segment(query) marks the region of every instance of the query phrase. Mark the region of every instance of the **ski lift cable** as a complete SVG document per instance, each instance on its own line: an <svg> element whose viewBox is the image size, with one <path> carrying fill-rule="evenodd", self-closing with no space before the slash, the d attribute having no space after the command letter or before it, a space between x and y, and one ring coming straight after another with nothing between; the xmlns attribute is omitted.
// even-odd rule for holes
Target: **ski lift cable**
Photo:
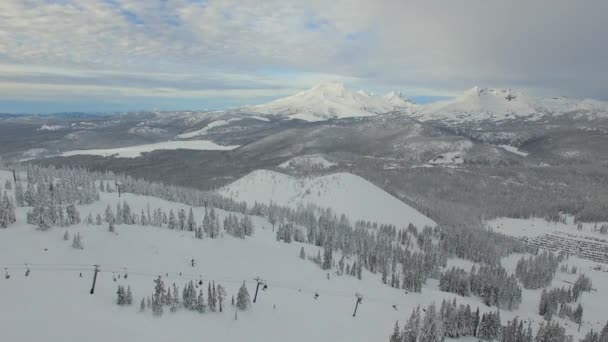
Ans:
<svg viewBox="0 0 608 342"><path fill-rule="evenodd" d="M183 274L180 277L180 272L142 272L123 266L119 268L105 268L102 264L98 273L114 274L124 272L127 268L130 275L155 278L161 276L171 279L194 280L214 281L237 284L241 284L244 280L230 277L222 278L215 278L203 277L193 274ZM18 270L25 271L30 270L30 272L47 271L85 272L94 270L94 265L74 264L27 264L28 266L21 264L6 264L7 265L16 265L11 267L3 267L5 271L11 270L14 271ZM279 282L266 281L265 283L271 288L275 288L290 291L315 295L320 298L327 296L331 297L352 298L353 293L349 292L328 291L294 286ZM381 298L365 296L365 301L375 302L396 305L395 301L391 301ZM54 265L60 266L71 265L81 265L89 267L72 268L66 267L49 267ZM29 267L32 265L43 265L46 267ZM0 264L2 268L4 264ZM171 276L166 276L167 273Z"/></svg>

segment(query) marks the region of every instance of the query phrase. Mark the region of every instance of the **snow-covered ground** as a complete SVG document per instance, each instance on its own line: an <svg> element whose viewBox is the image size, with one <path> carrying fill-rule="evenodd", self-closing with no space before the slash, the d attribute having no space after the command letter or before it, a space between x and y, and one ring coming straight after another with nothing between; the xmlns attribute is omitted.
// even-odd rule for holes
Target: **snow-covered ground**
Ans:
<svg viewBox="0 0 608 342"><path fill-rule="evenodd" d="M57 131L63 129L67 128L66 127L61 125L51 125L43 124L39 129L38 127L38 131Z"/></svg>
<svg viewBox="0 0 608 342"><path fill-rule="evenodd" d="M233 119L223 120L217 120L210 123L203 128L195 131L184 133L178 135L177 138L184 139L191 138L199 136L206 135L211 128L227 125L231 122L242 120L242 118L231 118Z"/></svg>
<svg viewBox="0 0 608 342"><path fill-rule="evenodd" d="M602 224L608 224L600 222L596 223L580 223L582 228L579 232L578 227L578 223L575 224L573 216L565 216L565 223L559 222L550 222L542 218L516 219L518 218L498 218L487 221L485 226L501 233L517 237L535 237L550 233L565 233L579 236L580 237L592 237L608 239L608 235L603 235L598 232L599 228Z"/></svg>
<svg viewBox="0 0 608 342"><path fill-rule="evenodd" d="M331 207L338 215L344 214L353 221L359 219L374 221L380 223L394 224L398 227L404 227L411 223L419 227L436 225L434 221L359 176L347 173L337 173L325 176L311 177L294 177L280 173L266 170L257 170L219 190L222 195L252 204L256 202L267 203L273 202L279 205L294 207L311 203L321 207Z"/></svg>
<svg viewBox="0 0 608 342"><path fill-rule="evenodd" d="M508 145L497 145L500 147L509 152L517 154L524 157L528 155L530 153L521 150L514 146Z"/></svg>
<svg viewBox="0 0 608 342"><path fill-rule="evenodd" d="M316 168L319 169L327 169L332 167L337 164L329 161L321 155L305 155L301 156L295 157L279 165L278 164L278 168L287 169L301 169L299 168L310 169Z"/></svg>
<svg viewBox="0 0 608 342"><path fill-rule="evenodd" d="M289 341L293 342L386 341L397 319L402 327L413 308L456 298L458 302L486 312L496 309L487 307L476 297L462 297L437 290L437 280L429 280L419 294L391 288L381 283L380 276L364 271L362 280L347 276L329 275L312 262L297 258L302 245L308 255L315 255L318 248L307 244L277 242L270 224L264 218L254 217L255 234L243 240L227 236L215 239L194 239L191 232L133 225L117 225L115 234L108 232L106 223L101 226L81 224L65 228L52 228L48 231L40 231L25 223L25 216L29 208L17 208L18 222L0 231L0 271L9 273L10 279L0 278L0 316L2 341L9 341L158 341L202 339L216 341ZM182 309L175 313L165 310L163 317L155 318L149 311L139 312L139 301L153 292L154 280L160 274L167 285L175 283L182 289L186 282L202 280L205 292L210 280L227 287L228 299L223 312L199 314ZM565 263L578 266L580 271L590 276L597 291L583 294L581 301L585 309L584 323L580 333L576 332L576 325L555 317L576 340L592 328L597 331L605 322L606 313L605 300L608 289L608 273L591 270L591 263L571 257ZM78 207L82 217L103 212L107 204L114 208L118 202L127 201L134 213L161 207L165 210L190 209L186 205L134 194L101 193L100 201ZM255 290L254 277L262 277L268 284L268 289L259 293L257 302L248 312L239 312L237 321L229 299L245 280L252 298ZM533 320L534 328L543 320L536 313L540 291L524 290L524 300L518 311L501 311L502 324L515 317ZM134 305L121 307L114 304L117 285L131 286L134 296ZM80 233L84 241L84 250L72 249L70 241L64 241L62 237L66 229L71 234ZM573 281L577 275L559 273L551 286L565 286L564 281ZM95 294L90 296L94 264L100 265ZM356 292L365 296L356 317L352 317ZM448 264L468 269L473 263L460 259L450 259ZM502 262L510 272L520 255L513 255ZM8 172L0 171L0 185L13 176ZM205 208L198 207L193 210L199 224ZM217 209L220 220L228 213ZM189 264L193 257L196 262L194 268ZM29 276L25 276L26 266L30 269Z"/></svg>
<svg viewBox="0 0 608 342"><path fill-rule="evenodd" d="M114 156L128 158L134 158L139 156L145 152L150 152L156 150L172 150L179 149L202 150L230 150L239 147L238 145L219 145L211 141L199 140L192 140L190 141L171 141L148 144L122 147L117 148L101 149L77 150L67 151L61 154L61 156L86 155Z"/></svg>

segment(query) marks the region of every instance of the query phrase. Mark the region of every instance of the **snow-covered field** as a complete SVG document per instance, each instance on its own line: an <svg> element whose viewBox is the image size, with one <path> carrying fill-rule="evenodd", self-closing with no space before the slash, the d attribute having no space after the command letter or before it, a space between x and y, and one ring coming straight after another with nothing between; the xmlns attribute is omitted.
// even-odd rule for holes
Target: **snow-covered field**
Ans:
<svg viewBox="0 0 608 342"><path fill-rule="evenodd" d="M331 207L338 215L344 214L353 221L360 219L381 223L393 224L399 227L404 227L411 223L419 227L436 225L434 221L359 176L347 173L338 173L325 176L313 177L294 177L280 173L266 170L257 170L219 190L220 194L251 204L255 202L268 203L273 202L279 205L294 207L311 203L321 207Z"/></svg>
<svg viewBox="0 0 608 342"><path fill-rule="evenodd" d="M234 145L227 145L229 146L219 145L211 141L199 140L193 140L189 141L171 141L148 144L105 149L99 149L77 150L67 151L61 154L62 156L87 155L114 156L128 158L134 158L140 156L142 153L149 152L156 150L174 150L179 149L202 150L231 150L240 146Z"/></svg>
<svg viewBox="0 0 608 342"><path fill-rule="evenodd" d="M279 165L278 164L278 168L287 169L301 169L299 168L308 169L316 168L319 169L328 169L337 164L329 161L321 155L305 155L301 156L295 157Z"/></svg>
<svg viewBox="0 0 608 342"><path fill-rule="evenodd" d="M521 150L514 146L508 145L497 145L500 147L506 150L507 151L526 157L529 153Z"/></svg>
<svg viewBox="0 0 608 342"><path fill-rule="evenodd" d="M561 222L550 222L542 218L517 219L515 218L498 218L487 221L486 226L493 229L498 232L517 237L535 237L550 233L564 233L576 235L580 237L592 237L608 239L608 235L602 235L597 231L601 225L607 223L580 223L582 229L578 231L578 223L575 224L573 216L565 216L565 223Z"/></svg>
<svg viewBox="0 0 608 342"><path fill-rule="evenodd" d="M199 136L206 135L211 128L227 125L231 122L238 121L242 119L240 118L232 118L234 119L224 120L217 120L210 123L208 125L201 129L195 131L184 133L178 135L177 138L184 139L191 138Z"/></svg>
<svg viewBox="0 0 608 342"><path fill-rule="evenodd" d="M238 239L227 235L216 239L195 239L192 232L134 225L118 225L114 234L107 231L107 223L100 226L81 224L65 228L52 228L48 231L40 231L24 222L28 208L17 208L17 223L0 230L0 269L10 275L10 279L0 278L0 333L3 341L159 341L196 339L218 341L332 341L386 341L397 319L402 327L414 307L456 298L458 302L486 312L495 309L484 306L477 297L463 297L439 291L435 280L429 280L420 293L409 293L381 284L380 276L364 271L362 280L347 276L329 275L312 262L297 258L302 245L308 255L316 255L317 247L305 244L277 242L270 224L263 218L253 217L255 231L252 237ZM153 292L154 280L160 274L167 284L177 283L181 290L186 282L202 280L205 292L210 280L227 287L228 299L224 313L208 312L201 314L181 309L174 314L166 310L162 317L154 317L149 311L139 312L139 301ZM570 257L565 263L578 265L580 271L591 277L597 291L584 294L581 300L585 308L585 318L580 335L576 330L576 325L556 317L577 340L593 327L596 331L603 326L606 315L605 300L608 289L608 273L591 270L589 262ZM160 207L164 210L190 209L186 205L166 201L153 197L125 194L119 199L117 193L101 193L100 201L78 207L82 217L103 212L107 204L114 208L118 202L126 201L135 213ZM268 290L259 292L257 303L247 312L238 312L238 320L229 299L245 280L252 298L255 290L254 278L259 276L267 282ZM536 314L539 291L524 290L524 300L518 311L500 311L503 323L515 317L532 320L535 328L543 319ZM117 285L131 286L134 296L134 305L121 307L114 303ZM66 230L71 234L80 233L84 241L84 250L73 249L70 241L64 241L62 237ZM565 281L573 281L576 275L558 274L552 286L563 286ZM94 295L89 294L95 264L101 265ZM365 296L356 317L352 317L356 292ZM448 265L469 268L473 263L460 259L451 259ZM502 262L510 272L520 255L513 255ZM200 223L205 208L198 207L193 209L195 218ZM12 177L9 172L0 171L0 184ZM344 176L338 183L353 185ZM220 220L228 213L217 209ZM190 266L190 259L196 259L195 267ZM29 275L25 276L26 267L30 269ZM377 200L376 193L368 195Z"/></svg>

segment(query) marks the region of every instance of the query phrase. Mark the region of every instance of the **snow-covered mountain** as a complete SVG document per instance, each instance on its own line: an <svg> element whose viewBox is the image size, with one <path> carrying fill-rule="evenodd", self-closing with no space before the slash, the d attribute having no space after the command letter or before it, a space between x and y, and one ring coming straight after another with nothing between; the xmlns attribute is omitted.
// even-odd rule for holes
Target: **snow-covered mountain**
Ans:
<svg viewBox="0 0 608 342"><path fill-rule="evenodd" d="M576 112L582 112L583 117L592 117L605 116L608 111L608 103L591 100L576 100L563 97L548 98L534 97L520 90L483 88L474 87L455 99L429 104L421 107L414 115L417 119L424 121L435 120L453 123L490 121L496 122L505 120L520 119L536 121L548 115L559 115Z"/></svg>
<svg viewBox="0 0 608 342"><path fill-rule="evenodd" d="M418 105L411 100L399 91L391 91L383 96L382 98L389 103L390 103L397 107L407 109L411 109L416 107Z"/></svg>
<svg viewBox="0 0 608 342"><path fill-rule="evenodd" d="M331 207L337 214L344 214L353 220L361 219L400 226L410 223L420 227L437 225L434 221L359 176L348 173L337 173L325 176L313 177L294 177L276 172L264 170L259 170L251 173L220 190L220 194L253 205L256 201L262 203L274 203L295 208L311 203L321 207Z"/></svg>
<svg viewBox="0 0 608 342"><path fill-rule="evenodd" d="M393 111L400 108L411 106L413 103L397 93L390 93L383 97L372 95L362 91L355 92L348 90L342 83L332 81L321 83L308 90L264 104L245 108L249 111L263 114L282 115L295 119L299 119L307 121L320 121L333 118L360 117L370 116Z"/></svg>

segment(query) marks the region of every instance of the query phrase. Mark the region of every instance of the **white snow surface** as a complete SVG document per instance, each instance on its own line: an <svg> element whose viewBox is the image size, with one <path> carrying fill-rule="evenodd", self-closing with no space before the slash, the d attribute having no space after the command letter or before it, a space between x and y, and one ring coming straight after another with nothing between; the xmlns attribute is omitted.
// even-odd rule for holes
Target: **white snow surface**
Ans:
<svg viewBox="0 0 608 342"><path fill-rule="evenodd" d="M575 111L592 112L592 116L605 116L608 111L608 103L587 99L582 101L563 97L549 98L533 97L520 90L483 88L474 87L453 100L441 101L423 106L413 115L421 121L432 120L441 120L454 123L486 121L502 121L510 119L523 118L529 120L537 120L549 114L558 115Z"/></svg>
<svg viewBox="0 0 608 342"><path fill-rule="evenodd" d="M409 107L410 103L395 94L387 98L371 95L362 91L354 92L347 89L340 82L324 82L308 90L264 104L249 107L248 110L263 114L275 114L287 116L294 119L299 119L307 121L320 121L333 118L360 117L370 116L393 111L401 107Z"/></svg>
<svg viewBox="0 0 608 342"><path fill-rule="evenodd" d="M195 131L184 133L178 135L177 138L184 139L191 138L199 136L206 135L211 128L227 125L231 122L242 120L241 118L231 118L233 119L223 120L217 120L210 123L203 128Z"/></svg>
<svg viewBox="0 0 608 342"><path fill-rule="evenodd" d="M525 156L529 155L529 153L521 150L514 146L510 145L497 145L500 147L509 152L517 154L521 156Z"/></svg>
<svg viewBox="0 0 608 342"><path fill-rule="evenodd" d="M193 140L189 141L171 141L148 144L122 147L105 149L99 149L77 150L67 151L61 154L61 156L86 155L114 156L128 158L135 158L141 156L142 153L157 150L174 150L179 149L202 150L230 150L239 147L238 145L219 145L211 141L199 140Z"/></svg>
<svg viewBox="0 0 608 342"><path fill-rule="evenodd" d="M0 231L0 269L3 273L0 279L0 309L1 335L3 341L103 341L162 342L173 340L250 341L330 342L339 341L367 342L387 340L397 319L402 328L413 308L456 298L458 303L481 309L482 313L496 310L486 306L476 297L463 297L439 291L436 280L430 279L420 293L409 293L383 285L379 277L364 270L362 280L346 276L330 276L311 261L298 259L299 249L303 246L307 255L316 255L319 247L297 243L286 244L276 241L270 223L259 217L253 217L255 228L254 236L242 240L226 236L216 239L194 239L191 232L152 227L117 225L115 234L109 233L106 224L98 226L77 225L65 228L54 227L44 233L25 223L25 217L30 208L17 208L17 222ZM208 312L201 314L181 309L175 314L166 309L162 317L154 318L149 311L139 312L139 301L152 293L154 284L151 280L161 274L166 284L176 283L181 290L189 280L203 280L205 296L209 280L226 286L228 298L224 313ZM598 291L584 294L581 299L585 312L580 334L576 324L554 317L576 341L593 328L597 332L605 323L608 273L591 270L592 263L572 257L566 261L591 278ZM164 211L190 208L185 205L152 197L125 194L119 199L116 193L101 193L100 202L77 207L82 217L103 212L107 204L114 208L118 202L127 201L135 214L145 210L148 203L152 209L162 207ZM238 313L238 320L234 320L234 311L229 299L245 280L251 297L255 291L255 276L261 276L268 284L268 290L259 292L257 303L248 311ZM532 320L535 330L543 318L536 314L540 290L524 290L522 306L516 311L501 310L502 324L515 317ZM134 297L134 305L121 307L115 304L117 285L131 286ZM66 230L71 234L80 233L84 241L84 250L75 250L62 236ZM551 286L568 286L578 275L559 273ZM89 294L93 276L93 263L101 266L94 295ZM520 254L503 260L503 265L512 273ZM363 293L364 299L353 319L355 293ZM449 259L447 264L469 268L472 264L467 260ZM196 222L201 223L204 208L194 207ZM13 177L9 172L0 171L0 184ZM31 270L28 277L24 276L26 263ZM217 209L221 221L227 212ZM11 277L4 280L4 266ZM189 265L192 258L196 261L195 268ZM314 293L319 293L319 299L313 300Z"/></svg>
<svg viewBox="0 0 608 342"><path fill-rule="evenodd" d="M413 108L417 106L414 102L405 96L405 95L398 91L391 91L383 96L383 99L397 107L409 108Z"/></svg>
<svg viewBox="0 0 608 342"><path fill-rule="evenodd" d="M63 129L67 128L66 127L61 125L50 125L44 124L39 128L36 130L41 131L57 131Z"/></svg>
<svg viewBox="0 0 608 342"><path fill-rule="evenodd" d="M298 168L309 169L315 168L320 169L327 169L332 167L336 165L336 163L331 162L326 159L321 155L305 155L295 157L279 165L278 164L278 168L287 169L300 169Z"/></svg>
<svg viewBox="0 0 608 342"><path fill-rule="evenodd" d="M295 207L312 203L321 207L330 207L339 215L344 214L353 222L360 219L395 225L399 227L404 227L411 223L419 227L437 225L434 221L359 176L348 173L337 173L329 175L312 177L295 177L276 172L265 170L257 170L219 190L219 194L252 204L255 202L268 203L272 202L281 205Z"/></svg>

